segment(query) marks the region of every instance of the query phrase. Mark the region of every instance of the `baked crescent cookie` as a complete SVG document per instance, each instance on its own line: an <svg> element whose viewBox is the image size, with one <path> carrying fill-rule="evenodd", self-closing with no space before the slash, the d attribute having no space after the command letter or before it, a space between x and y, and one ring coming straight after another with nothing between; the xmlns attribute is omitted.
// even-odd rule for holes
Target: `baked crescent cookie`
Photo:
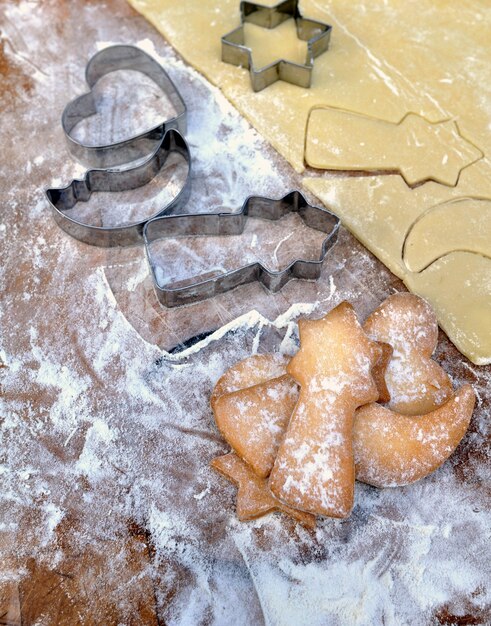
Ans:
<svg viewBox="0 0 491 626"><path fill-rule="evenodd" d="M454 451L467 431L475 404L475 393L470 385L464 385L442 406L424 415L408 417L397 413L376 403L363 406L356 411L353 442L355 457L357 480L379 487L390 487L406 485L425 477L443 464Z"/></svg>

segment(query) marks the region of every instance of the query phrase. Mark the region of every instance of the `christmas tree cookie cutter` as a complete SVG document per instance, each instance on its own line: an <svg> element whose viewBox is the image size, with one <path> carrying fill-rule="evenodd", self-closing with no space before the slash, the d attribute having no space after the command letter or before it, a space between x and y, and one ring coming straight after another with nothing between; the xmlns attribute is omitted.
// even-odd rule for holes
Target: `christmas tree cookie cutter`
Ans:
<svg viewBox="0 0 491 626"><path fill-rule="evenodd" d="M65 232L78 240L88 244L103 247L124 246L141 243L143 230L147 221L168 212L184 207L188 199L191 186L191 158L187 142L177 130L172 129L165 132L156 149L143 163L128 169L94 169L87 171L83 179L75 179L67 187L46 189L46 195L51 207L55 221ZM93 192L105 192L124 191L138 188L150 182L164 166L171 153L179 153L188 164L188 170L183 187L170 203L161 208L149 218L115 227L100 227L78 221L70 216L69 211L79 202L88 202Z"/></svg>

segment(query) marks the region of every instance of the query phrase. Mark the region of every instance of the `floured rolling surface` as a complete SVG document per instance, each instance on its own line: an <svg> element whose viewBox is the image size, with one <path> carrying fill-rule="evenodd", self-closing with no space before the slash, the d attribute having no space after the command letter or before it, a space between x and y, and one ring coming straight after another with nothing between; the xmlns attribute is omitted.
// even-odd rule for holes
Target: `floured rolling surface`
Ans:
<svg viewBox="0 0 491 626"><path fill-rule="evenodd" d="M264 316L249 314L211 345L172 363L164 360L156 340L177 331L176 318L166 318L151 299L152 289L140 291L148 276L142 250L108 251L89 248L64 236L51 220L39 191L48 183L61 185L84 172L68 158L58 119L66 99L87 89L83 82L84 65L101 44L126 42L146 46L151 41L175 79L183 68L156 32L120 1L109 0L103 5L72 0L69 4L2 1L1 90L4 168L0 174L2 198L0 240L3 246L0 347L1 406L0 431L0 518L1 594L12 605L11 615L48 621L47 603L34 602L39 581L58 585L65 574L84 573L57 586L56 597L76 605L70 624L92 607L98 624L142 623L138 610L161 623L191 625L215 623L296 624L409 622L417 626L461 620L490 622L488 538L490 466L488 423L490 388L489 369L467 365L444 336L435 357L451 375L456 386L471 381L479 396L470 431L454 458L424 483L385 493L360 485L356 510L350 520L321 522L313 534L278 513L246 524L235 520L236 489L209 467L210 460L229 451L213 424L209 392L228 366L258 351L268 351L294 343L295 333L291 320L304 316L320 317L344 298L354 302L361 320L401 284L343 229L321 283L302 283L302 299L292 295L293 284L274 298L280 328L270 328ZM213 321L236 318L251 292L246 288L215 304ZM179 325L202 326L210 318L208 304L179 316ZM142 548L139 558L121 575L134 546ZM107 603L115 610L113 622L96 612ZM286 316L285 292L300 304ZM29 142L18 142L19 127L31 129ZM218 206L229 186L214 185ZM46 32L57 33L46 47ZM77 518L77 525L62 523Z"/></svg>

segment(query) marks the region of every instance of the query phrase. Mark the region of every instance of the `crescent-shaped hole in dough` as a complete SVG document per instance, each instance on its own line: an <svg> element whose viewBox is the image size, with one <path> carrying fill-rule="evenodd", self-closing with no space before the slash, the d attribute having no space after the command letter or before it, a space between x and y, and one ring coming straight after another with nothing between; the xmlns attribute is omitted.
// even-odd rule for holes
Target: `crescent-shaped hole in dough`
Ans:
<svg viewBox="0 0 491 626"><path fill-rule="evenodd" d="M403 247L403 259L406 266L411 272L421 272L438 259L454 251L466 251L480 254L491 258L491 199L469 198L459 198L433 206L417 219L408 232Z"/></svg>
<svg viewBox="0 0 491 626"><path fill-rule="evenodd" d="M434 262L424 272L408 274L404 281L408 288L425 298L430 299L438 317L440 326L470 360L479 365L491 364L491 279L491 258L470 252L454 251Z"/></svg>

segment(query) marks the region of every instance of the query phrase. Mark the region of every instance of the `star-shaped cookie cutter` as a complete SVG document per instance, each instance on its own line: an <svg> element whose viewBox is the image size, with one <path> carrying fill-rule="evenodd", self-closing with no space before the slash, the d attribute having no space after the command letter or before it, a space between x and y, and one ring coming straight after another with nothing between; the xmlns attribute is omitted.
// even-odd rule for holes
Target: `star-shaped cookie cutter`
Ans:
<svg viewBox="0 0 491 626"><path fill-rule="evenodd" d="M327 253L336 242L340 223L339 217L327 210L308 203L300 191L294 190L278 200L257 196L251 196L246 199L240 211L232 213L210 213L166 215L148 221L143 232L147 258L153 279L156 294L160 302L167 307L173 307L200 301L228 291L240 285L258 281L272 292L277 292L292 278L315 280L320 276L324 259ZM208 279L198 281L183 287L163 287L158 280L159 270L166 271L155 261L151 247L152 243L163 238L174 238L182 236L220 236L239 235L243 232L248 217L269 220L278 220L290 213L298 213L305 224L309 227L326 233L318 260L296 259L282 271L271 271L257 261Z"/></svg>
<svg viewBox="0 0 491 626"><path fill-rule="evenodd" d="M332 29L330 25L302 17L298 7L298 0L285 0L272 7L268 7L243 0L240 5L241 15L241 26L222 37L222 61L251 70L250 71L252 87L255 92L260 91L278 80L282 80L307 89L311 86L314 59L328 49ZM273 29L290 18L295 19L298 38L307 42L307 52L305 65L299 64L281 59L262 68L256 69L253 64L251 49L245 46L244 23L251 23L267 29Z"/></svg>

